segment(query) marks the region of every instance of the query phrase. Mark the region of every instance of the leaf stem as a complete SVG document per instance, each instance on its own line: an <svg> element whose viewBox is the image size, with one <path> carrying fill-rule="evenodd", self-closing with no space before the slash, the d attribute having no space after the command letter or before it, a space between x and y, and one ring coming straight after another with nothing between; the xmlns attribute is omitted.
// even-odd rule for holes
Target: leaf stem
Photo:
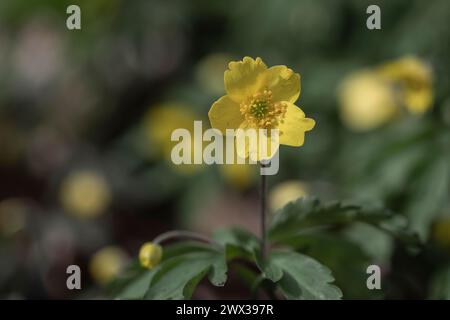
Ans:
<svg viewBox="0 0 450 320"><path fill-rule="evenodd" d="M172 230L159 235L155 238L154 237L153 243L158 244L159 244L165 241L173 239L188 239L195 240L208 243L218 247L221 248L222 246L216 242L205 236L195 232L180 230Z"/></svg>

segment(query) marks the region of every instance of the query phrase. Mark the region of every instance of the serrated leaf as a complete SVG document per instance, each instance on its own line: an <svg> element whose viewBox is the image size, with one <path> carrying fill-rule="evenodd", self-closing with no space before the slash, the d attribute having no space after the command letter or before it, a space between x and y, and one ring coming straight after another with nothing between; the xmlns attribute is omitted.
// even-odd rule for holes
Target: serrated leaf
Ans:
<svg viewBox="0 0 450 320"><path fill-rule="evenodd" d="M227 260L231 260L238 257L246 258L254 261L256 252L260 249L260 240L253 234L245 230L237 228L231 228L229 229L221 229L217 231L213 234L213 239L218 243L224 246L225 248Z"/></svg>
<svg viewBox="0 0 450 320"><path fill-rule="evenodd" d="M343 223L350 220L352 210L356 210L358 207L347 205L343 205L339 202L335 202L325 205L321 204L319 200L314 198L301 197L297 201L289 203L284 207L277 211L268 231L269 237L273 240L277 240L293 234L297 234L300 230L320 226L326 226L330 224L334 224Z"/></svg>
<svg viewBox="0 0 450 320"><path fill-rule="evenodd" d="M262 274L262 277L270 280L273 282L278 282L282 277L283 276L283 272L281 268L275 264L273 260L263 258L259 252L258 251L255 255L255 261Z"/></svg>
<svg viewBox="0 0 450 320"><path fill-rule="evenodd" d="M401 216L395 215L390 211L386 209L378 207L364 207L352 204L345 204L338 202L334 202L323 204L316 198L301 198L296 201L290 203L276 213L268 232L270 240L281 242L289 241L290 238L295 237L302 233L320 228L324 228L344 225L356 222L360 222L372 225L397 237L408 244L414 244L418 243L418 238L407 230L407 222L405 218Z"/></svg>
<svg viewBox="0 0 450 320"><path fill-rule="evenodd" d="M212 265L212 267L208 277L210 282L214 285L217 286L223 286L225 283L227 279L227 273L228 269L225 255L221 255L217 257Z"/></svg>
<svg viewBox="0 0 450 320"><path fill-rule="evenodd" d="M345 238L340 235L324 233L318 234L310 234L297 237L290 244L293 248L297 249L325 265L331 270L336 281L335 284L340 288L347 299L370 299L381 298L383 294L383 290L369 290L366 285L366 281L368 276L366 272L368 266L374 263L365 251L357 244ZM377 234L382 232L376 230Z"/></svg>
<svg viewBox="0 0 450 320"><path fill-rule="evenodd" d="M225 245L229 244L234 245L240 247L249 252L252 252L260 247L260 240L253 234L245 230L237 228L232 228L228 229L220 229L214 233L213 238L216 242L221 244L225 246Z"/></svg>
<svg viewBox="0 0 450 320"><path fill-rule="evenodd" d="M203 243L195 241L185 241L187 242L176 243L165 247L163 255L163 261L167 259L189 253L200 252L209 252L218 253L218 247L208 243ZM227 279L227 266L225 256L224 254L221 254L214 263L211 271L209 274L209 279L212 284L216 286L223 286Z"/></svg>
<svg viewBox="0 0 450 320"><path fill-rule="evenodd" d="M149 288L145 295L145 299L154 299L158 300L169 299L189 299L199 281L209 273L209 278L214 285L223 285L226 280L226 266L223 262L225 258L223 252L206 251L204 252L193 252L173 257L168 259L158 266Z"/></svg>
<svg viewBox="0 0 450 320"><path fill-rule="evenodd" d="M334 300L341 299L342 293L339 288L331 284L334 279L329 269L312 258L296 252L290 251L274 251L270 257L274 264L283 270L283 275L280 281L277 283L285 296L289 299L316 300L315 299L325 300L323 299Z"/></svg>

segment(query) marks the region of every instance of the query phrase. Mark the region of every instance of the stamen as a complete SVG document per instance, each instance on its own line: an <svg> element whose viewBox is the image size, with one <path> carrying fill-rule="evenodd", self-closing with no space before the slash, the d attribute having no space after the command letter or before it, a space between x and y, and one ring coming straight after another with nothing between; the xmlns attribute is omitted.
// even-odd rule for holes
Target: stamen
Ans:
<svg viewBox="0 0 450 320"><path fill-rule="evenodd" d="M251 126L259 128L269 129L277 127L280 122L282 122L286 112L287 106L284 102L272 102L272 92L265 88L264 90L253 95L240 105L240 110L246 120Z"/></svg>

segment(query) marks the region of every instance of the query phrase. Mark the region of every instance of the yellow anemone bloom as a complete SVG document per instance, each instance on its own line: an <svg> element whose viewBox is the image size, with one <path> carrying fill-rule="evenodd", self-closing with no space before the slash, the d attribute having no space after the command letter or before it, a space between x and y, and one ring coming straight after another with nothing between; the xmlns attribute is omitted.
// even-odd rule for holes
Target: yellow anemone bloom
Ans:
<svg viewBox="0 0 450 320"><path fill-rule="evenodd" d="M208 114L212 127L225 133L226 129L244 129L279 129L279 144L294 146L303 146L305 132L311 130L315 124L313 119L306 118L304 112L294 104L300 95L300 75L285 66L275 66L268 68L260 58L245 57L242 61L234 61L229 63L229 69L224 72L224 80L226 95L217 100L212 106ZM266 157L260 152L252 152L252 146L244 145L238 147L238 152L241 157L246 157L250 154L252 160L260 160ZM269 138L267 144L271 143ZM278 144L274 149L278 149Z"/></svg>
<svg viewBox="0 0 450 320"><path fill-rule="evenodd" d="M144 118L142 126L145 136L155 149L156 154L160 155L166 159L180 174L190 174L195 172L202 166L191 164L172 165L171 154L173 148L178 142L171 140L171 136L174 130L179 129L187 129L192 137L194 134L194 121L200 118L193 112L191 106L173 102L169 102L153 106ZM202 141L198 142L196 139L192 139L191 146L191 158L193 159L196 148L201 149L203 145L197 145L203 143Z"/></svg>
<svg viewBox="0 0 450 320"><path fill-rule="evenodd" d="M151 269L158 265L161 260L162 256L162 247L158 244L153 243L151 242L147 242L142 245L140 249L139 256L140 265L148 269Z"/></svg>
<svg viewBox="0 0 450 320"><path fill-rule="evenodd" d="M358 131L362 131L374 129L402 115L404 109L413 114L422 114L432 106L434 96L432 84L433 80L433 74L431 68L424 62L412 56L407 56L397 60L385 63L378 67L355 72L345 78L338 89L338 95L341 117L344 123L350 128Z"/></svg>
<svg viewBox="0 0 450 320"><path fill-rule="evenodd" d="M254 182L256 175L256 171L253 165L247 164L239 164L224 164L220 166L220 171L226 182L239 189L244 190L250 186Z"/></svg>
<svg viewBox="0 0 450 320"><path fill-rule="evenodd" d="M433 90L432 83L433 77L431 68L421 60L413 56L407 56L385 64L379 67L378 72L384 77L395 85L399 87L400 94L404 104L410 113L419 114L423 113L431 107L433 102Z"/></svg>
<svg viewBox="0 0 450 320"><path fill-rule="evenodd" d="M389 83L382 77L372 70L363 70L351 74L344 79L338 90L338 98L340 109L340 115L346 126L356 131L364 131L373 129L382 125L393 119L398 113L399 106L395 95Z"/></svg>
<svg viewBox="0 0 450 320"><path fill-rule="evenodd" d="M272 214L278 210L284 207L288 203L296 200L301 197L304 197L308 195L308 186L304 183L300 182L296 180L290 180L281 183L275 186L271 191L269 197L269 202Z"/></svg>
<svg viewBox="0 0 450 320"><path fill-rule="evenodd" d="M109 246L97 251L91 259L89 264L89 268L92 278L98 283L102 285L106 284L119 275L125 266L128 260L126 253L118 247L113 246Z"/></svg>
<svg viewBox="0 0 450 320"><path fill-rule="evenodd" d="M100 174L95 171L89 170L78 170L69 174L62 183L60 193L60 200L65 210L69 213L80 218L91 218L96 217L105 212L111 201L111 191L105 178Z"/></svg>

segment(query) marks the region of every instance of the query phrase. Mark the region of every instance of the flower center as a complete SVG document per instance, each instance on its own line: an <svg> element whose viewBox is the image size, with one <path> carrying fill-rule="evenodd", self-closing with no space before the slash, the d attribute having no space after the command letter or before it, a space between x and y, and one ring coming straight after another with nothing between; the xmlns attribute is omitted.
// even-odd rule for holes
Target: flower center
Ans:
<svg viewBox="0 0 450 320"><path fill-rule="evenodd" d="M268 110L269 104L267 101L263 100L257 100L253 102L253 103L250 107L250 112L255 118L260 119L264 118Z"/></svg>
<svg viewBox="0 0 450 320"><path fill-rule="evenodd" d="M241 113L244 117L251 127L269 129L277 127L279 123L284 117L286 112L287 106L284 102L272 102L272 92L265 88L263 91L256 93L241 103L240 108Z"/></svg>

